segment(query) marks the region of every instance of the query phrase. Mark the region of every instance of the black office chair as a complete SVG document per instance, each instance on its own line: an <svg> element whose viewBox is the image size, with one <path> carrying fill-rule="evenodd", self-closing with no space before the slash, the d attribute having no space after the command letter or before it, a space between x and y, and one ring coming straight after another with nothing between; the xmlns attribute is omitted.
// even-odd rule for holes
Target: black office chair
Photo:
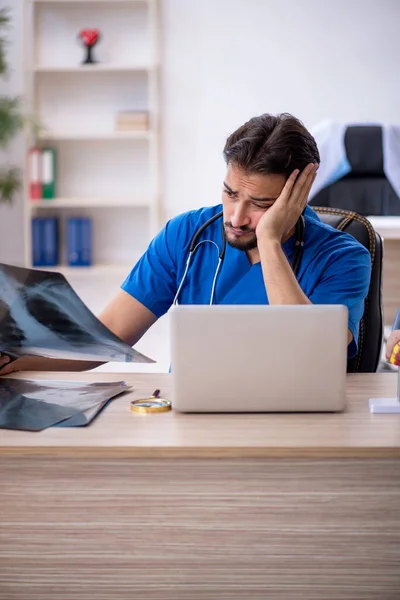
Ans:
<svg viewBox="0 0 400 600"><path fill-rule="evenodd" d="M382 128L378 126L351 126L347 128L344 139L346 155L351 167L351 172L336 182L319 191L310 201L310 206L320 206L354 211L360 215L368 216L383 215L400 215L400 200L386 177L383 168Z"/></svg>
<svg viewBox="0 0 400 600"><path fill-rule="evenodd" d="M313 210L318 214L323 222L337 229L352 235L371 253L372 269L370 286L365 302L364 314L361 320L358 342L358 354L347 362L347 372L353 373L358 372L366 373L371 372L376 372L380 358L382 345L383 331L382 290L381 291L382 277L383 244L381 237L373 228L370 222L364 217L354 212L342 209L313 206Z"/></svg>

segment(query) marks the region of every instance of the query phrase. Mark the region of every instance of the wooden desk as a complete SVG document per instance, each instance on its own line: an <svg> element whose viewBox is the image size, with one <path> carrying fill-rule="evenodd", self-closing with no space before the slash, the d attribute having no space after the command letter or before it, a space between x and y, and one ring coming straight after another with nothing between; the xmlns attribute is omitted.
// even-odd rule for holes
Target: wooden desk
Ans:
<svg viewBox="0 0 400 600"><path fill-rule="evenodd" d="M368 410L369 396L393 396L396 391L396 374L354 375L348 376L348 409L344 414L256 415L182 415L175 412L140 416L129 411L129 400L150 394L156 386L169 396L169 375L123 375L135 388L135 392L115 400L87 429L49 429L38 434L0 430L0 457L0 600L218 599L353 600L398 600L400 596L400 415L371 415ZM115 380L119 374L72 374L74 379ZM56 379L55 373L39 375Z"/></svg>

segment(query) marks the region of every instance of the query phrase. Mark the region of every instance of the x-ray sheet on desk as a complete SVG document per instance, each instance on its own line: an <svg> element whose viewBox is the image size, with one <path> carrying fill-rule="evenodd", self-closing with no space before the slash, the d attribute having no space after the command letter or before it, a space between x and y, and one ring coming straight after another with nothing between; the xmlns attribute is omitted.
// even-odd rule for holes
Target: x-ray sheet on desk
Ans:
<svg viewBox="0 0 400 600"><path fill-rule="evenodd" d="M95 317L75 292L61 273L42 271L0 264L0 351L15 358L28 355L67 359L82 360L153 363L154 361L135 350L116 336Z"/></svg>
<svg viewBox="0 0 400 600"><path fill-rule="evenodd" d="M111 398L131 389L122 381L104 382L55 381L18 379L4 377L0 379L0 428L37 431L56 425L66 427L87 425L98 413Z"/></svg>

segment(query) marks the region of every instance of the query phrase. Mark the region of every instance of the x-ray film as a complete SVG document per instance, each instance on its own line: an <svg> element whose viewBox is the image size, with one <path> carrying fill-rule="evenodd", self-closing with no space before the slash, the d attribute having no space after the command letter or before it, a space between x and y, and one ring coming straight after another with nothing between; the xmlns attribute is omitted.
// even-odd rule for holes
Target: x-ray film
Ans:
<svg viewBox="0 0 400 600"><path fill-rule="evenodd" d="M62 359L152 363L154 361L135 350L121 340L99 321L78 296L62 274L0 264L0 353L7 354L13 359L28 355Z"/></svg>
<svg viewBox="0 0 400 600"><path fill-rule="evenodd" d="M0 381L0 427L4 428L34 431L38 431L54 425L63 426L80 426L88 424L98 413L111 398L131 389L122 381L101 383L97 382L63 381L31 380L2 377Z"/></svg>

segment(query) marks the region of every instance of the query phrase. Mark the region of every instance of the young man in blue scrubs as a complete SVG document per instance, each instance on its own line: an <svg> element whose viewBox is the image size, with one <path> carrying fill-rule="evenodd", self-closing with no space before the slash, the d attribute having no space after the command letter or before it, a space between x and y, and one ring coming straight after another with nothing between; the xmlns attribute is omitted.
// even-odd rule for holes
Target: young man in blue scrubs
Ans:
<svg viewBox="0 0 400 600"><path fill-rule="evenodd" d="M242 304L343 304L349 308L348 329L349 357L356 354L359 326L369 285L371 265L369 252L351 236L325 225L306 203L320 160L316 142L300 121L288 114L276 116L265 114L250 120L228 137L224 150L227 169L222 189L222 204L184 213L169 221L157 236L123 283L121 289L100 316L100 320L116 334L131 345L135 344L153 323L169 309L175 300L183 304ZM93 368L93 363L26 358L7 365L4 356L2 373L21 368L69 370ZM203 225L223 210L223 216L210 223L199 236L188 268L187 261L193 237ZM305 242L296 275L291 265L296 254L296 242ZM304 239L295 235L296 224L303 213ZM227 243L224 259L219 263L224 236Z"/></svg>

